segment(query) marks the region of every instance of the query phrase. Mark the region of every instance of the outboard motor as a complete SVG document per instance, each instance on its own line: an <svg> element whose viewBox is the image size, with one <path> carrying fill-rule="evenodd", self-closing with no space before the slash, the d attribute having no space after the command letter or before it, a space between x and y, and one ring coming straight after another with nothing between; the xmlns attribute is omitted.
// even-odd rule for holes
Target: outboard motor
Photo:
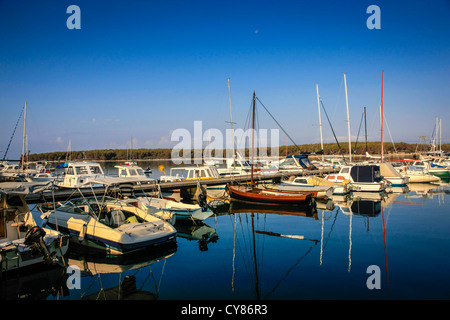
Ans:
<svg viewBox="0 0 450 320"><path fill-rule="evenodd" d="M53 259L46 246L43 239L46 234L46 232L41 228L37 226L33 226L30 230L29 229L25 237L24 244L30 246L30 249L36 252L37 252L41 253L44 257L45 262L50 265L54 264L56 261Z"/></svg>
<svg viewBox="0 0 450 320"><path fill-rule="evenodd" d="M199 205L201 206L203 212L207 210L208 208L207 198L205 194L203 193L199 193L197 200Z"/></svg>

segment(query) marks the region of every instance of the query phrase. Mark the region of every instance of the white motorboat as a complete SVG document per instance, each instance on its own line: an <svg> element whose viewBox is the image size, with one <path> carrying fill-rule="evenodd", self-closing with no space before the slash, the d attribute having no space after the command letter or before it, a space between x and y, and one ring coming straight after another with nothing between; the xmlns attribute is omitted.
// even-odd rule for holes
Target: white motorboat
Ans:
<svg viewBox="0 0 450 320"><path fill-rule="evenodd" d="M138 207L142 209L147 211L152 214L160 214L160 212L175 215L177 221L188 220L198 221L202 221L214 214L212 210L205 205L195 204L190 204L184 203L162 198L148 197L138 197Z"/></svg>
<svg viewBox="0 0 450 320"><path fill-rule="evenodd" d="M422 166L404 165L406 166L397 167L395 168L401 175L409 178L409 183L428 183L439 182L440 178L434 175L430 174L431 173L427 169Z"/></svg>
<svg viewBox="0 0 450 320"><path fill-rule="evenodd" d="M59 187L67 188L71 188L88 187L87 182L94 179L100 178L105 176L102 168L99 163L91 162L68 162L56 167L65 169L63 181L56 181L55 184Z"/></svg>
<svg viewBox="0 0 450 320"><path fill-rule="evenodd" d="M379 164L380 168L380 173L383 178L390 182L393 187L406 186L410 179L410 178L406 176L402 176L390 163L386 163L384 162Z"/></svg>
<svg viewBox="0 0 450 320"><path fill-rule="evenodd" d="M0 258L1 272L33 267L44 264L53 265L60 262L60 259L66 254L69 244L68 238L59 232L43 227L38 226L25 200L25 196L30 193L38 193L48 188L50 183L8 182L0 184Z"/></svg>
<svg viewBox="0 0 450 320"><path fill-rule="evenodd" d="M142 168L135 163L133 162L126 162L122 165L117 165L114 167L118 169L118 177L121 178L126 178L130 180L130 182L138 184L151 184L156 182L156 180L152 178L149 178L148 176Z"/></svg>
<svg viewBox="0 0 450 320"><path fill-rule="evenodd" d="M338 174L334 174L326 176L325 179L334 182L342 182L348 180L354 191L369 192L380 192L385 190L389 183L385 180L382 179L380 172L380 167L377 165L356 165L352 166L343 166L340 170Z"/></svg>
<svg viewBox="0 0 450 320"><path fill-rule="evenodd" d="M320 198L324 199L332 197L333 191L333 186L321 186L310 184L309 181L310 177L295 177L292 179L284 181L276 187L278 190L293 191L300 191L305 192L312 191L317 191L317 195L316 198Z"/></svg>
<svg viewBox="0 0 450 320"><path fill-rule="evenodd" d="M2 164L2 169L0 172L1 176L9 178L13 178L19 175L19 174L23 174L23 170L21 169L21 165L18 163L9 163L7 162Z"/></svg>
<svg viewBox="0 0 450 320"><path fill-rule="evenodd" d="M127 202L112 198L104 198L100 203L96 197L90 197L71 200L44 214L50 226L70 235L73 242L96 250L105 251L110 254L124 254L147 248L150 246L168 243L176 241L176 230L171 224L148 213Z"/></svg>

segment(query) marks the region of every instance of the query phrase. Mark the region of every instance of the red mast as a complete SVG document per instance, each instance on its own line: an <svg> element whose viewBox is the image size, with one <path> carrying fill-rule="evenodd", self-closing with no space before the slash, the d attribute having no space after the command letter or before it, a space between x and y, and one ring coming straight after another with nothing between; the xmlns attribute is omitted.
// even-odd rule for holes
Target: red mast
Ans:
<svg viewBox="0 0 450 320"><path fill-rule="evenodd" d="M251 186L253 189L254 185L253 177L254 159L254 138L255 130L254 132L255 120L255 92L254 90L253 97L253 106L252 119L252 138L251 157Z"/></svg>
<svg viewBox="0 0 450 320"><path fill-rule="evenodd" d="M384 73L384 69L382 72L382 76L381 93L381 112L380 110L381 116L381 162L383 162L383 155L384 151L383 144L383 124L384 120L383 119L383 91Z"/></svg>

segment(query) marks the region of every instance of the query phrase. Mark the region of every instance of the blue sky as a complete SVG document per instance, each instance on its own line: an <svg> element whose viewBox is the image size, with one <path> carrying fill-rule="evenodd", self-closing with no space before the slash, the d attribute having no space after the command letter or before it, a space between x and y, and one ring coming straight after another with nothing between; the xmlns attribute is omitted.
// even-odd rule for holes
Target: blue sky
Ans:
<svg viewBox="0 0 450 320"><path fill-rule="evenodd" d="M437 116L443 119L443 142L449 143L450 59L450 2L445 0L423 1L215 1L172 0L150 1L30 1L0 0L0 150L5 151L24 102L28 103L27 126L29 150L34 153L66 150L70 139L73 150L128 148L132 136L135 148L151 148L172 147L170 132L180 127L193 132L194 120L203 120L203 129L212 128L223 130L229 128L229 108L227 78L230 78L233 118L238 128L244 126L253 90L297 144L320 142L316 93L316 84L336 132L342 142L348 141L343 73L347 74L351 135L356 138L364 106L366 106L369 141L379 141L379 112L382 69L385 73L384 90L385 117L393 140L417 143L419 135L431 136ZM381 30L369 30L366 26L367 6L377 4L381 10ZM81 8L81 30L70 30L66 27L67 7L74 4ZM8 158L19 158L22 148L22 124L20 124L8 153ZM277 128L276 124L261 108L259 114L261 128ZM322 111L323 131L325 142L333 142L332 133ZM385 131L385 142L391 142L390 134ZM280 144L285 144L285 136L280 132Z"/></svg>

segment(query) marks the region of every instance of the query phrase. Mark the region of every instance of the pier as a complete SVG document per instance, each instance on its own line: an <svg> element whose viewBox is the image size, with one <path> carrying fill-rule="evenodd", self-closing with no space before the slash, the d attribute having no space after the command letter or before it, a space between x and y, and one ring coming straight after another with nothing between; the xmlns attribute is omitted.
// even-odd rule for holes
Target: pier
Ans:
<svg viewBox="0 0 450 320"><path fill-rule="evenodd" d="M183 191L188 189L197 187L199 181L202 186L212 186L223 185L229 183L243 183L251 181L251 174L237 175L227 177L211 179L187 180L172 182L166 182L158 183L155 179L155 183L143 184L124 184L120 186L110 186L108 189L110 193L119 193L125 188L129 189L136 193L151 192L158 191L158 187L163 192L174 190L179 190ZM27 203L36 203L48 201L64 201L81 196L80 192L85 196L100 196L105 194L106 187L86 187L81 189L57 188L53 191L48 189L41 194L29 194L26 198ZM320 176L338 172L338 169L319 169L311 170L279 171L275 173L254 173L253 178L255 182L262 181L272 181L279 182L284 178L292 176L313 175L318 175Z"/></svg>

